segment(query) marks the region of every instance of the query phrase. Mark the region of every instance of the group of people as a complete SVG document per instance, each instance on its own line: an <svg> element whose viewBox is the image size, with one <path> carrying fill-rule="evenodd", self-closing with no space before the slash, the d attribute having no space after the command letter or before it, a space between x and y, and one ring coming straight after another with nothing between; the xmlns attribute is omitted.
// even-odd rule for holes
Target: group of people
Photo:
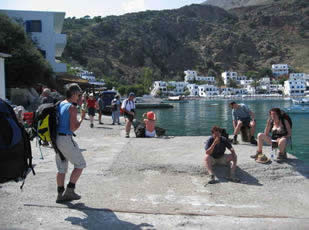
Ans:
<svg viewBox="0 0 309 230"><path fill-rule="evenodd" d="M272 108L269 112L269 117L264 132L257 135L257 141L255 140L254 135L256 124L254 113L244 104L238 104L235 102L231 102L230 106L232 110L232 115L234 131L234 135L232 141L233 144L238 144L237 137L242 127L245 126L250 129L251 138L250 139L251 144L257 145L257 150L255 154L250 157L259 163L268 163L269 159L263 152L263 147L264 143L271 145L274 148L279 148L279 153L276 160L280 162L282 160L287 159L286 147L291 143L292 128L288 117L278 108ZM234 182L241 182L235 175L235 172L237 164L237 155L228 138L221 136L222 129L218 126L214 126L211 131L212 135L205 144L206 155L204 160L206 168L209 174L209 177L207 183L212 184L217 182L214 175L213 167L215 164L226 165L230 165L230 172L227 179ZM230 154L225 154L226 148L230 150ZM268 134L271 133L271 136Z"/></svg>
<svg viewBox="0 0 309 230"><path fill-rule="evenodd" d="M82 104L82 89L75 83L66 86L66 99L58 105L59 123L57 130L58 134L57 139L57 146L65 158L63 161L57 153L56 156L56 163L58 172L56 178L58 192L56 202L59 203L75 200L79 200L81 196L75 193L75 186L83 170L86 166L86 162L77 143L73 139L73 132L79 128L85 117L84 111L79 120L77 114L78 113L77 106ZM209 175L208 183L211 184L216 182L213 166L216 164L230 165L230 172L228 179L233 182L241 181L236 177L235 173L237 165L237 156L233 147L228 138L221 136L222 129L218 126L214 126L211 131L212 135L206 143L205 148L206 152L205 161L205 165ZM286 147L291 138L291 125L287 120L282 118L281 110L277 108L272 108L269 113L270 115L264 133L258 133L257 145L258 147L256 154L252 156L258 162L263 163L263 157L267 157L262 153L263 142L270 144L273 142L278 143L279 151L278 159L286 159ZM237 143L237 136L241 127L246 125L254 129L256 124L254 120L254 114L248 107L232 102L230 105L232 109L234 129L233 143ZM126 137L129 137L130 130L135 113L134 93L130 93L127 99L124 100L121 105L126 121ZM155 136L155 124L156 116L151 111L142 115L145 117L146 131L147 135L151 136ZM69 182L65 189L65 178L68 168L68 162L72 163L74 167L70 177ZM255 140L253 136L254 132L252 132L251 143L256 144L253 140ZM231 153L229 154L224 154L227 147ZM268 136L271 131L272 137Z"/></svg>

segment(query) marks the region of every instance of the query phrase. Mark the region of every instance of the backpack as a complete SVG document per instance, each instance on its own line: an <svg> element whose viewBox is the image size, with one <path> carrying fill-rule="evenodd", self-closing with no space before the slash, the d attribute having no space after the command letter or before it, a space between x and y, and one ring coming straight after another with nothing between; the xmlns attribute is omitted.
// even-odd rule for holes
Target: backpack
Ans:
<svg viewBox="0 0 309 230"><path fill-rule="evenodd" d="M280 119L282 120L283 125L285 129L286 130L287 130L285 124L284 120L287 120L289 124L291 129L292 129L293 123L292 125L292 120L288 114L281 110L281 115Z"/></svg>
<svg viewBox="0 0 309 230"><path fill-rule="evenodd" d="M20 177L23 181L23 182L20 188L22 189L29 169L31 169L34 176L35 174L32 164L32 153L31 148L30 139L28 134L24 128L18 121L12 107L1 99L0 100L0 126L2 131L0 133L0 183L3 183L12 180L18 181Z"/></svg>
<svg viewBox="0 0 309 230"><path fill-rule="evenodd" d="M37 137L40 139L39 144L42 145L42 142L45 143L47 142L51 144L55 151L60 156L61 160L65 160L65 158L61 152L58 148L56 144L57 132L58 117L58 113L57 109L59 104L60 104L60 101L55 104L51 103L43 104L39 106L35 113L33 124L33 129L32 127L33 133L32 138Z"/></svg>
<svg viewBox="0 0 309 230"><path fill-rule="evenodd" d="M137 138L144 137L145 137L145 123L138 121L137 121L133 123L134 129L135 134Z"/></svg>

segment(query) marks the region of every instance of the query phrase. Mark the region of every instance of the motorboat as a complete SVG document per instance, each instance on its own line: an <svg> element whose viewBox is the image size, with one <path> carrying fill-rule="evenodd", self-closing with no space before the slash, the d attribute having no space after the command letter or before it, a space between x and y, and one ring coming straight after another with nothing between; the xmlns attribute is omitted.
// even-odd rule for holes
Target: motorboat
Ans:
<svg viewBox="0 0 309 230"><path fill-rule="evenodd" d="M309 105L309 99L307 96L306 98L296 99L292 99L293 104L298 105Z"/></svg>
<svg viewBox="0 0 309 230"><path fill-rule="evenodd" d="M163 102L169 103L173 102L182 103L187 103L188 101L189 100L185 100L185 97L181 95L179 96L169 96L167 100Z"/></svg>
<svg viewBox="0 0 309 230"><path fill-rule="evenodd" d="M287 113L292 114L304 114L309 113L309 106L295 105L284 109Z"/></svg>

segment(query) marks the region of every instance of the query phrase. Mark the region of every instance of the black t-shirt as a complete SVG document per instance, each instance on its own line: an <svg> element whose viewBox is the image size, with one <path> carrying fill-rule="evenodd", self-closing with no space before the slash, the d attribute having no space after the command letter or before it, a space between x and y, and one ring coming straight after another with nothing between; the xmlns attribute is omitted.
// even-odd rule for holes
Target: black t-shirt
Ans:
<svg viewBox="0 0 309 230"><path fill-rule="evenodd" d="M231 149L232 147L232 146L228 141L226 138L221 136L220 139L220 143L217 144L214 149L212 154L210 155L214 158L217 159L223 156L225 152L226 148ZM206 143L205 147L205 151L206 150L211 147L211 146L214 141L214 137L211 136Z"/></svg>

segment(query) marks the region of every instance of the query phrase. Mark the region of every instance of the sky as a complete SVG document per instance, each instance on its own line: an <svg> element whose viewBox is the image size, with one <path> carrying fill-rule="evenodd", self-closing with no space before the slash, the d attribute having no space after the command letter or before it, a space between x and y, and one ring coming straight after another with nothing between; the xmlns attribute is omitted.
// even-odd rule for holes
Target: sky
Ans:
<svg viewBox="0 0 309 230"><path fill-rule="evenodd" d="M198 4L206 1L204 0L0 0L0 9L22 10L45 11L55 11L66 12L66 17L72 17L74 16L78 18L88 15L92 17L95 16L101 16L103 17L111 15L121 15L126 13L143 11L148 10L153 10L174 9L179 8L183 6L193 4Z"/></svg>

